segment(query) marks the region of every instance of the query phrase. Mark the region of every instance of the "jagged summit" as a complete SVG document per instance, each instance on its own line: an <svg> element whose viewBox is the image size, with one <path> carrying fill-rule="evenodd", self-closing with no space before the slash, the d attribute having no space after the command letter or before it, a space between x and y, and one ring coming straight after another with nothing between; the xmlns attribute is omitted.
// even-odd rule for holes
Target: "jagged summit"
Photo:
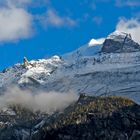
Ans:
<svg viewBox="0 0 140 140"><path fill-rule="evenodd" d="M39 84L43 84L44 81L47 81L47 79L56 69L60 64L61 66L62 61L60 57L58 56L54 56L49 59L44 59L34 60L28 61L26 57L24 57L23 62L24 63L18 64L17 64L11 67L4 70L0 73L0 88L7 87L8 87L13 84L18 85L30 85L30 84L34 85Z"/></svg>
<svg viewBox="0 0 140 140"><path fill-rule="evenodd" d="M102 52L111 53L120 52L118 53L125 52L133 52L140 51L140 45L133 40L131 36L131 34L123 32L118 31L114 31L116 32L111 33L106 39L103 44L102 51Z"/></svg>
<svg viewBox="0 0 140 140"><path fill-rule="evenodd" d="M131 34L119 31L116 31L110 34L105 38L95 39L91 39L88 43L77 49L72 52L63 55L63 57L64 59L72 62L72 63L76 61L74 60L78 60L84 57L95 56L96 54L103 53L124 53L135 52L140 51L140 45L134 41L132 36L131 35Z"/></svg>
<svg viewBox="0 0 140 140"><path fill-rule="evenodd" d="M118 41L122 40L122 42L127 35L127 38L132 39L131 34L124 32L122 32L117 30L112 33L108 35L107 39L113 39L117 41L118 39Z"/></svg>

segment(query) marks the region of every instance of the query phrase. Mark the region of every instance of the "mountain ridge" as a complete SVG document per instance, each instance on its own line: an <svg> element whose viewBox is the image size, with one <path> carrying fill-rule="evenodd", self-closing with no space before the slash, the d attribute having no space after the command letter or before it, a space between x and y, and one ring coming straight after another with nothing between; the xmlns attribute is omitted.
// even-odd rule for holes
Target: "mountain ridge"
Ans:
<svg viewBox="0 0 140 140"><path fill-rule="evenodd" d="M140 79L140 54L139 45L133 41L131 36L127 34L115 32L108 36L102 44L99 39L98 41L93 39L85 45L70 53L60 56L54 56L48 59L43 59L28 61L25 57L22 64L17 64L7 69L0 73L0 140L44 140L48 139L55 140L88 140L99 139L104 140L108 139L113 140L136 140L140 138L140 131L139 127L140 123L140 105L140 85L139 87Z"/></svg>
<svg viewBox="0 0 140 140"><path fill-rule="evenodd" d="M110 34L105 40L103 44L97 42L99 41L92 41L92 47L88 45L91 41L87 44L79 48L73 52L66 54L62 56L54 56L49 59L41 59L36 61L34 60L30 61L26 67L24 64L16 64L15 66L11 67L0 73L0 88L2 89L14 84L20 87L32 89L37 87L49 92L51 91L66 92L73 91L77 93L83 91L87 93L94 93L99 96L106 94L106 90L110 96L115 94L121 96L126 96L134 100L138 103L140 102L139 91L139 83L140 79L138 78L140 74L140 53L139 49L135 48L136 42L133 41L129 34L117 32ZM128 43L131 42L128 46L128 51L120 50L121 49L112 52L108 52L102 51L107 41L111 42L111 49L113 44L116 48L116 41L123 44L126 36L127 36L128 40L125 47L126 48Z"/></svg>

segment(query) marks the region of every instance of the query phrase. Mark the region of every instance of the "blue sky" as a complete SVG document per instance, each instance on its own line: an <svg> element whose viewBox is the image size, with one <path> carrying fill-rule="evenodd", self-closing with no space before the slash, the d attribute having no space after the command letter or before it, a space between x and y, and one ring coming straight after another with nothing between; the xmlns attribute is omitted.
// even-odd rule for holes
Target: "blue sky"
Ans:
<svg viewBox="0 0 140 140"><path fill-rule="evenodd" d="M98 38L105 37L110 33L117 29L132 33L136 41L139 42L140 22L139 23L140 15L140 4L139 0L61 0L61 2L57 0L0 0L0 70L1 70L14 64L22 62L23 57L26 56L29 60L33 59L46 58L56 54L57 55L61 55L65 53L69 52L77 48L86 43L88 43L90 39L94 38Z"/></svg>

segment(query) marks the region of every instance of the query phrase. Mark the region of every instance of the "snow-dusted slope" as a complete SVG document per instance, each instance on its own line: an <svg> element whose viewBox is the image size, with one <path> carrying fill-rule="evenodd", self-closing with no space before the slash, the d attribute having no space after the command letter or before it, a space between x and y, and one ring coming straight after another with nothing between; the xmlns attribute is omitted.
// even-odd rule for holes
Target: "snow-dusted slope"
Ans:
<svg viewBox="0 0 140 140"><path fill-rule="evenodd" d="M102 51L107 53L114 52L112 53L119 52L119 53L126 52L131 52L140 51L140 45L134 41L133 40L130 34L125 33L123 32L119 32L117 31L113 33L108 36L103 44Z"/></svg>
<svg viewBox="0 0 140 140"><path fill-rule="evenodd" d="M48 59L42 59L34 61L35 60L30 61L28 65L26 66L23 65L25 64L17 64L10 68L6 69L2 72L0 74L0 87L6 87L11 85L12 83L13 85L16 84L20 85L25 84L43 84L44 81L47 81L47 77L49 77L57 68L62 62L59 56L53 56L52 58Z"/></svg>
<svg viewBox="0 0 140 140"><path fill-rule="evenodd" d="M73 52L66 54L60 57L59 56L55 56L49 59L46 59L34 61L30 61L28 66L24 67L23 64L18 64L8 69L2 73L0 73L0 88L6 87L12 84L23 86L29 86L31 85L35 87L39 86L47 91L55 91L64 92L73 91L77 93L82 93L82 92L99 96L104 95L114 95L127 96L133 99L140 104L140 55L139 44L133 41L129 34L119 32L115 32L107 37L103 44L98 40L93 39L87 44L81 47ZM121 45L121 49L118 45L117 44ZM112 47L118 47L115 49Z"/></svg>

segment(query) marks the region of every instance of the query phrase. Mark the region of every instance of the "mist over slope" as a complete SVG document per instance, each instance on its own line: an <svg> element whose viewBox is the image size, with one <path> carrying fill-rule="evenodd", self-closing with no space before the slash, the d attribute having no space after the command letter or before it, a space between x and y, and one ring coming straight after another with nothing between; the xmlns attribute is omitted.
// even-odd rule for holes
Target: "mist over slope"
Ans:
<svg viewBox="0 0 140 140"><path fill-rule="evenodd" d="M39 91L33 92L29 90L21 90L21 89L17 87L13 87L9 89L4 93L5 94L0 96L0 108L7 107L14 104L16 105L20 105L33 111L33 112L38 111L44 112L49 114L53 113L57 111L63 111L64 107L65 108L78 99L78 95L75 95L77 94L70 92L72 93L66 93L50 92L46 93L48 92Z"/></svg>

